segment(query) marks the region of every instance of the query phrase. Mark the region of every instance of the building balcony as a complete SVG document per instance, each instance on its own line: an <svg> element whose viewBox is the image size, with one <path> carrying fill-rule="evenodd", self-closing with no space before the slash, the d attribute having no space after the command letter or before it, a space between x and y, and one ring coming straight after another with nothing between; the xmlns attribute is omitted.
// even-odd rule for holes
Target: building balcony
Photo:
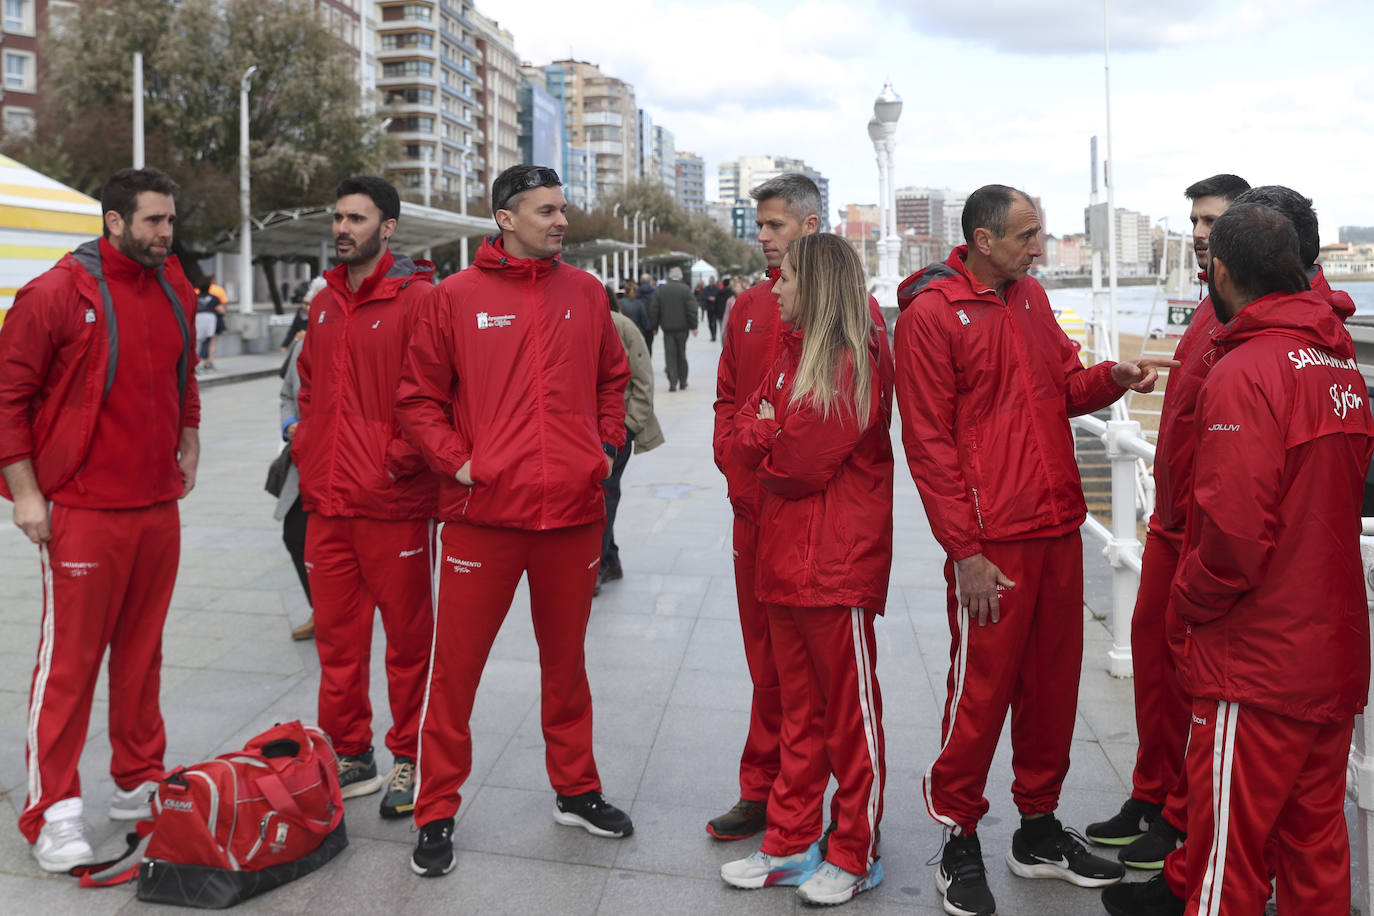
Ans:
<svg viewBox="0 0 1374 916"><path fill-rule="evenodd" d="M600 156L605 156L614 157L617 161L617 167L619 158L625 154L625 143L618 141L595 141L586 143L586 146L591 152Z"/></svg>
<svg viewBox="0 0 1374 916"><path fill-rule="evenodd" d="M619 112L609 111L588 112L584 111L582 121L584 127L611 127L622 128L624 121L623 115Z"/></svg>
<svg viewBox="0 0 1374 916"><path fill-rule="evenodd" d="M434 50L415 47L406 47L382 50L378 49L375 53L375 58L379 63L392 62L400 60L422 60L433 63L438 58Z"/></svg>

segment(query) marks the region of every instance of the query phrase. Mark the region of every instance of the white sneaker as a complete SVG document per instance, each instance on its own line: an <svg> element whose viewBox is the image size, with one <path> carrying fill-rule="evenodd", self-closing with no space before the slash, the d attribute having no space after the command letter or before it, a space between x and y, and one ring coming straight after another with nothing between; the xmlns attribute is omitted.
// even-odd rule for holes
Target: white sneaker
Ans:
<svg viewBox="0 0 1374 916"><path fill-rule="evenodd" d="M86 837L82 800L77 797L62 800L50 806L44 813L44 824L37 840L32 847L32 853L44 872L63 873L78 865L90 864L96 861L93 849Z"/></svg>
<svg viewBox="0 0 1374 916"><path fill-rule="evenodd" d="M823 905L834 905L844 903L859 893L873 888L882 882L884 876L881 862L875 860L866 873L861 876L850 873L829 862L823 863L817 871L798 887L797 896L809 903Z"/></svg>
<svg viewBox="0 0 1374 916"><path fill-rule="evenodd" d="M804 851L790 856L774 856L758 851L746 858L727 863L720 868L721 879L732 886L748 889L755 889L770 886L796 886L805 882L821 864L819 849L815 843Z"/></svg>
<svg viewBox="0 0 1374 916"><path fill-rule="evenodd" d="M152 817L151 801L159 783L155 781L146 781L130 790L120 789L117 785L111 800L109 815L110 819L119 821L148 819Z"/></svg>

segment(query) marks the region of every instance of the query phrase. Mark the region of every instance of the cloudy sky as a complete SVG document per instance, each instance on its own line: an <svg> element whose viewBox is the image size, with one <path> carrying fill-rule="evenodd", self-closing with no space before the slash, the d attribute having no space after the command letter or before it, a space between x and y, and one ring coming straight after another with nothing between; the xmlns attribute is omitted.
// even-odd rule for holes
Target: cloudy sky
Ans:
<svg viewBox="0 0 1374 916"><path fill-rule="evenodd" d="M989 182L1013 184L1042 197L1051 233L1080 232L1089 190L1089 139L1096 134L1105 157L1103 16L1101 0L980 0L976 4L910 0L812 0L768 5L732 0L479 0L479 7L512 31L521 56L536 65L573 55L635 85L640 106L675 135L677 146L705 157L711 194L717 163L746 153L802 157L830 178L832 221L840 204L877 200L877 170L866 128L876 96L887 78L906 104L897 130L897 183L969 190ZM1286 183L1315 199L1324 239L1335 241L1339 225L1374 225L1374 1L1356 0L1111 0L1111 102L1117 205L1168 218L1173 229L1186 225L1188 210L1181 190L1193 181L1221 171L1239 173L1253 184Z"/></svg>

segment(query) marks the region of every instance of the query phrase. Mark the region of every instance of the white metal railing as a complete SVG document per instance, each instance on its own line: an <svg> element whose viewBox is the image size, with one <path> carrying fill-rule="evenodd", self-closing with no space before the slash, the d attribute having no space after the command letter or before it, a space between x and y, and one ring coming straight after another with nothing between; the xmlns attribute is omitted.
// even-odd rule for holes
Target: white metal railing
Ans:
<svg viewBox="0 0 1374 916"><path fill-rule="evenodd" d="M1130 644L1131 618L1139 585L1143 548L1137 535L1138 512L1144 507L1137 486L1139 464L1153 465L1156 447L1143 438L1139 422L1127 420L1102 421L1089 415L1071 419L1072 426L1101 438L1111 465L1111 530L1090 514L1082 528L1104 544L1103 555L1113 570L1113 597L1111 613L1112 648L1108 652L1107 670L1115 677L1132 677L1132 660ZM1347 773L1347 795L1359 808L1356 833L1359 849L1351 851L1360 864L1360 912L1374 915L1374 728L1368 727L1365 715L1356 716ZM1369 608L1374 614L1374 518L1362 519L1361 550ZM1366 706L1374 710L1374 684Z"/></svg>

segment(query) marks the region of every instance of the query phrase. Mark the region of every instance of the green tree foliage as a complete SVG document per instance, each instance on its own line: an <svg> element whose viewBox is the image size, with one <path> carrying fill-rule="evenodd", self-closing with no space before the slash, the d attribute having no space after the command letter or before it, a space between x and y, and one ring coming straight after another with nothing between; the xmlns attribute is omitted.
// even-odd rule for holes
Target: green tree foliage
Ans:
<svg viewBox="0 0 1374 916"><path fill-rule="evenodd" d="M146 162L166 170L179 184L179 241L195 250L220 231L238 225L239 89L241 75L250 65L259 67L250 87L250 148L253 213L331 202L335 184L347 175L380 171L394 150L360 106L356 53L325 28L312 0L88 0L47 38L44 107L38 114L35 135L8 150L25 163L92 194L113 171L130 164L132 144L132 53L144 54Z"/></svg>
<svg viewBox="0 0 1374 916"><path fill-rule="evenodd" d="M589 212L570 211L569 226L565 241L569 244L599 238L622 238L628 241L630 234L623 227L622 216L639 211L641 223L655 219L654 228L641 255L675 251L683 251L708 261L722 272L750 274L763 270L765 261L757 246L735 238L707 216L692 214L682 208L663 185L644 182L629 185L620 194L600 203L597 210ZM618 214L612 215L616 204L620 204Z"/></svg>

